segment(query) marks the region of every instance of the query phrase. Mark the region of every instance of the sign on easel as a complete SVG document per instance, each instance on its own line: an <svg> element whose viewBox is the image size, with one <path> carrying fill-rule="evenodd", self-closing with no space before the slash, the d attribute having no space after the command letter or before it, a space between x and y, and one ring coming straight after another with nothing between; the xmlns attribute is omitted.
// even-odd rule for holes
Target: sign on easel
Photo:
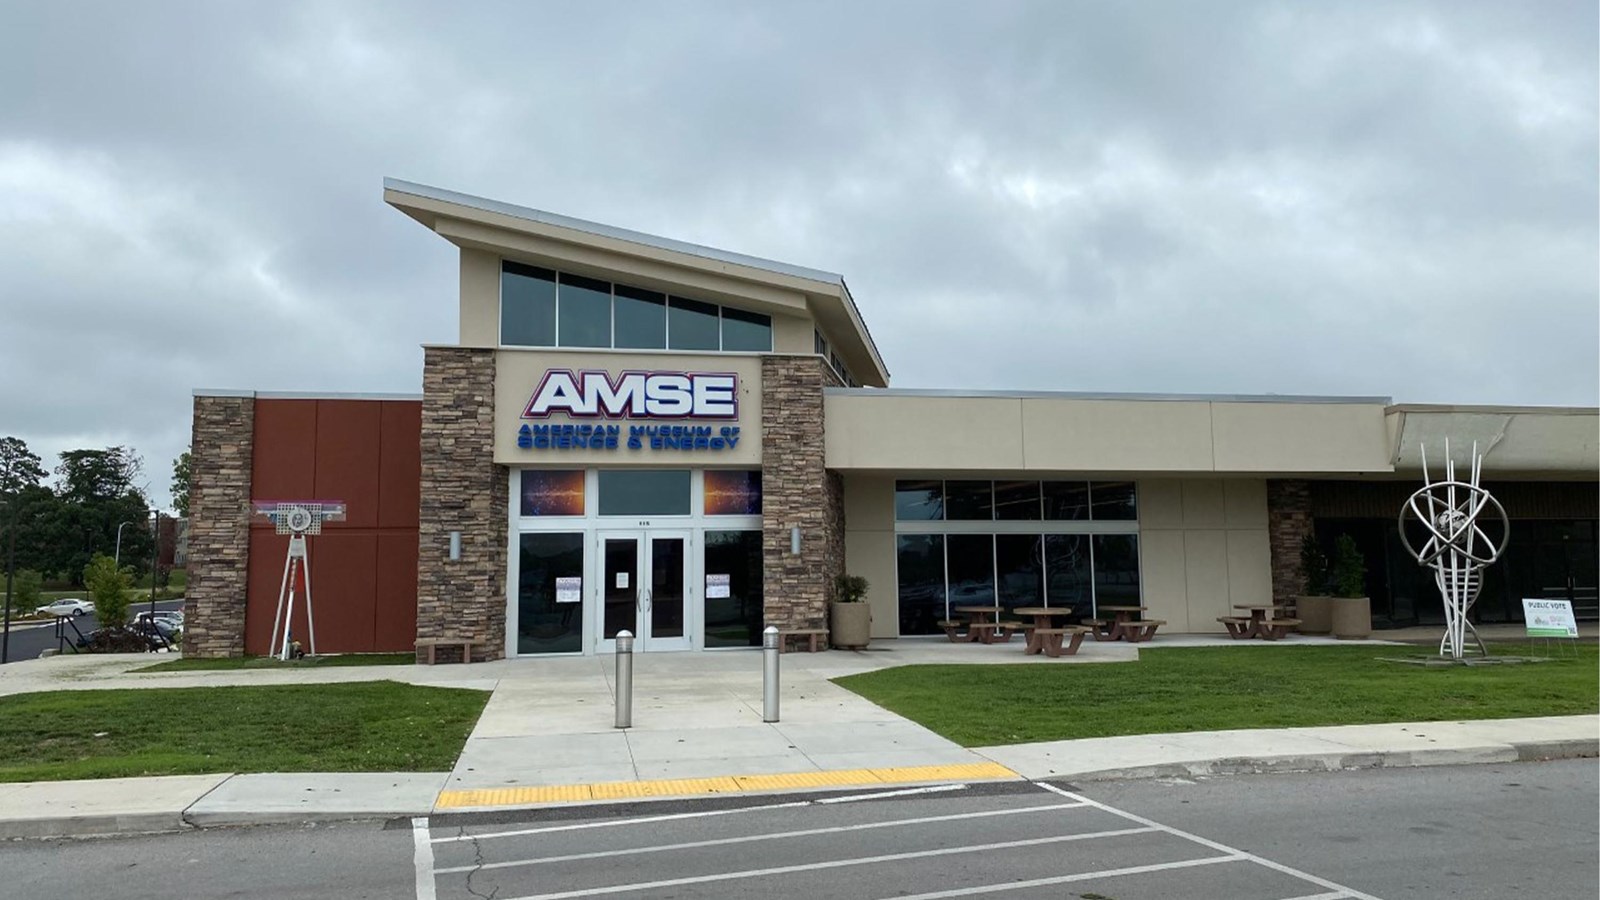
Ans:
<svg viewBox="0 0 1600 900"><path fill-rule="evenodd" d="M1570 601L1566 600L1524 598L1522 602L1525 620L1526 635L1531 638L1576 638L1580 635Z"/></svg>

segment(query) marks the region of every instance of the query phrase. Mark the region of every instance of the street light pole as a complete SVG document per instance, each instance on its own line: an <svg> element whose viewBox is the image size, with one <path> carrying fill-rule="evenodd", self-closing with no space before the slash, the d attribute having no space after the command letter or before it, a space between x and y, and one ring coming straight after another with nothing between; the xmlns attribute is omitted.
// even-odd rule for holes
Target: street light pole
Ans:
<svg viewBox="0 0 1600 900"><path fill-rule="evenodd" d="M160 545L160 527L161 515L159 509L155 510L153 523L154 535L150 576L152 582L151 587L149 621L150 628L159 636L155 621L157 586L157 572L159 563Z"/></svg>
<svg viewBox="0 0 1600 900"><path fill-rule="evenodd" d="M126 525L137 524L131 521L126 521L119 524L116 535L116 539L114 559L115 566L120 570L120 547L122 536L122 530Z"/></svg>

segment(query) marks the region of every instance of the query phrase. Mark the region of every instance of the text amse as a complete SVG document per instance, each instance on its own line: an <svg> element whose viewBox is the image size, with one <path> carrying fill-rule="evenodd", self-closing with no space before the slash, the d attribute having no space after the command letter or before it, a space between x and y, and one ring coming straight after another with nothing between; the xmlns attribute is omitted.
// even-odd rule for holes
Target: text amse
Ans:
<svg viewBox="0 0 1600 900"><path fill-rule="evenodd" d="M737 418L737 374L729 373L625 372L613 376L606 371L548 370L526 406L522 418L544 418L557 413L580 417L629 418L703 418L728 419Z"/></svg>

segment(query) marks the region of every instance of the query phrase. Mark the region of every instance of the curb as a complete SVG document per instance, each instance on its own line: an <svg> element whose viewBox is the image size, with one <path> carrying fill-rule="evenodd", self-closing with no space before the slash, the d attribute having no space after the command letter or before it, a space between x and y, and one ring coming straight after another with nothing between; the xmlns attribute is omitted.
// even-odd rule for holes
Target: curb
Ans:
<svg viewBox="0 0 1600 900"><path fill-rule="evenodd" d="M177 832L189 829L181 813L166 813L114 814L8 819L0 819L0 840L104 837Z"/></svg>
<svg viewBox="0 0 1600 900"><path fill-rule="evenodd" d="M1303 754L1251 757L1228 757L1058 774L1035 780L1082 782L1163 778L1206 777L1236 775L1316 773L1382 768L1401 768L1539 761L1600 757L1600 738L1578 738L1535 742L1497 743L1466 747L1349 753Z"/></svg>

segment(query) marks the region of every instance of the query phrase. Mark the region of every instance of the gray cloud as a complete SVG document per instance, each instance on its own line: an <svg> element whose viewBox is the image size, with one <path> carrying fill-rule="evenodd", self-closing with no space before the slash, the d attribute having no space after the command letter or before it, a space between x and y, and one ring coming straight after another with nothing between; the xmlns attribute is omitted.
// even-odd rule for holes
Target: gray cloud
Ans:
<svg viewBox="0 0 1600 900"><path fill-rule="evenodd" d="M41 451L119 442L142 450L155 494L165 496L167 461L185 445L192 387L417 391L421 343L454 340L454 256L446 245L380 203L379 178L391 175L846 274L899 386L1384 394L1411 401L1596 404L1598 391L1597 18L1593 4L1437 3L1091 3L553 4L19 2L0 11L0 434L17 433Z"/></svg>

